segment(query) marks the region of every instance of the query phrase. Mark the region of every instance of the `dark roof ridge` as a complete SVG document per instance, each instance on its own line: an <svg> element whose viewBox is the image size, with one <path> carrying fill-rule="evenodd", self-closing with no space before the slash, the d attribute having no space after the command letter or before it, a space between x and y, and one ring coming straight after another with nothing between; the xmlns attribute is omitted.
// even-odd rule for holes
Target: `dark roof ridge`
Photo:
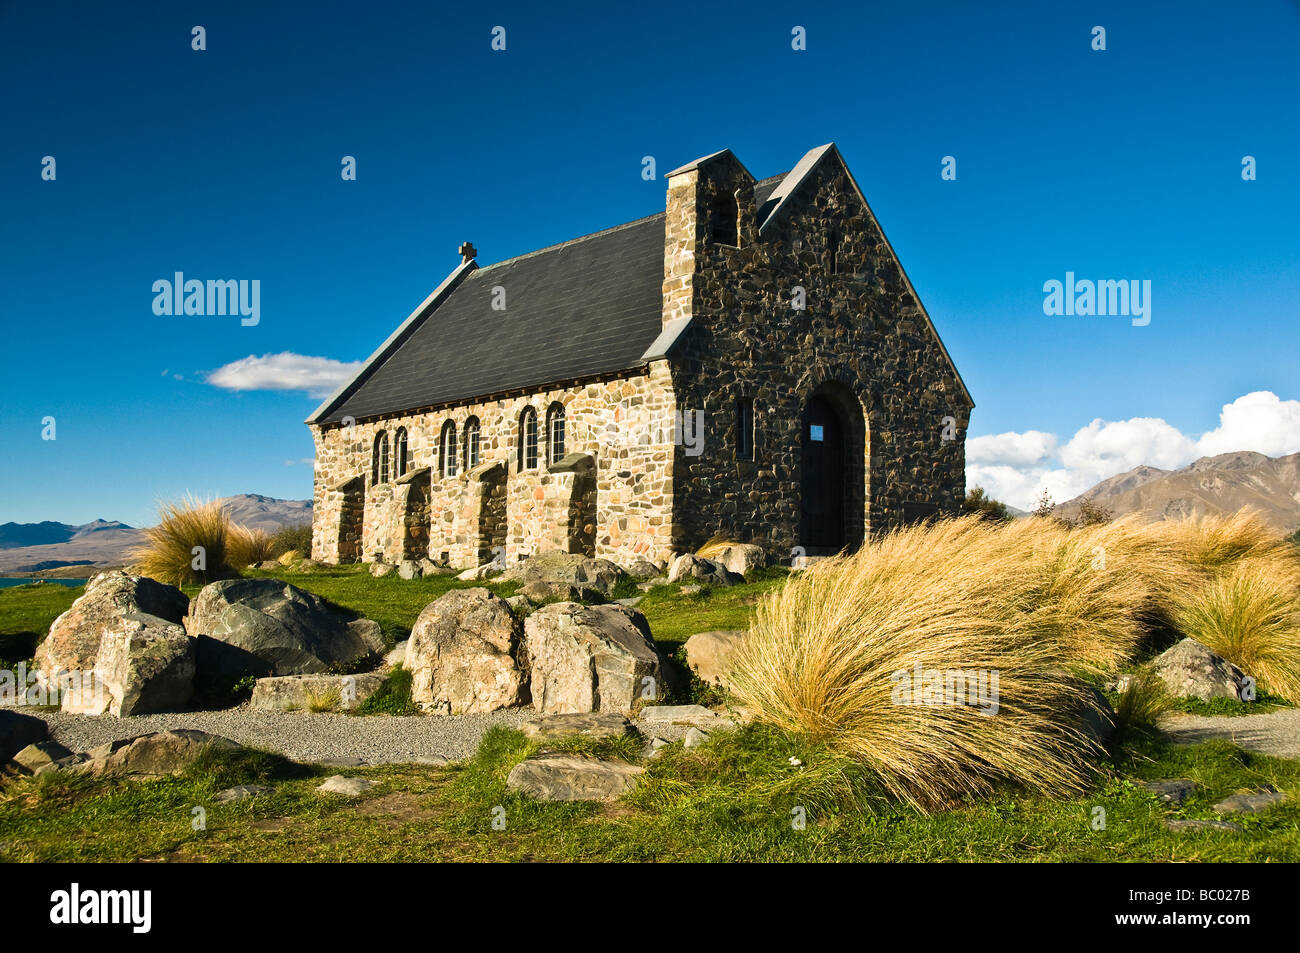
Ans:
<svg viewBox="0 0 1300 953"><path fill-rule="evenodd" d="M479 266L478 271L485 272L503 266L599 237L665 217L667 212L659 212L639 219L607 228L548 246L490 264Z"/></svg>

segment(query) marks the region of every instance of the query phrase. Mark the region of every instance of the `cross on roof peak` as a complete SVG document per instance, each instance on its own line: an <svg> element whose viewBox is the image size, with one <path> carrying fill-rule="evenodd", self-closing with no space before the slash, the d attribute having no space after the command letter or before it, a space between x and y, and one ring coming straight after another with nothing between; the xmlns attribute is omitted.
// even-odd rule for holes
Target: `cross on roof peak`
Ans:
<svg viewBox="0 0 1300 953"><path fill-rule="evenodd" d="M458 250L462 256L463 262L468 262L476 257L477 251L471 242L463 242Z"/></svg>

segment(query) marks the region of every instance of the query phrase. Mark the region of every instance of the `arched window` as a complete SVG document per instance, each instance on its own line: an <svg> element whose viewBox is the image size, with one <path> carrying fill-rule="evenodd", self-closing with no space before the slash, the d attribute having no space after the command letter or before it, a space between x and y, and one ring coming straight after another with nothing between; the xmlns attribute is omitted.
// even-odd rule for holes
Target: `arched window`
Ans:
<svg viewBox="0 0 1300 953"><path fill-rule="evenodd" d="M520 470L534 469L537 465L538 459L538 439L536 411L530 406L525 408L520 417L520 435L518 453L518 465Z"/></svg>
<svg viewBox="0 0 1300 953"><path fill-rule="evenodd" d="M472 416L465 422L464 433L464 464L466 471L480 464L480 424L477 417Z"/></svg>
<svg viewBox="0 0 1300 953"><path fill-rule="evenodd" d="M709 218L710 240L717 244L738 246L738 228L739 206L737 196L721 191L714 195L710 203Z"/></svg>
<svg viewBox="0 0 1300 953"><path fill-rule="evenodd" d="M456 426L453 420L447 420L444 424L442 430L439 450L440 468L440 475L446 477L455 476L458 471L458 459Z"/></svg>
<svg viewBox="0 0 1300 953"><path fill-rule="evenodd" d="M372 469L372 484L378 485L389 482L389 443L387 431L380 431L375 438Z"/></svg>
<svg viewBox="0 0 1300 953"><path fill-rule="evenodd" d="M565 409L562 403L556 402L550 405L547 415L547 458L548 464L555 464L565 456Z"/></svg>
<svg viewBox="0 0 1300 953"><path fill-rule="evenodd" d="M394 449L395 476L399 479L404 476L408 468L408 437L406 428L400 428L396 431Z"/></svg>

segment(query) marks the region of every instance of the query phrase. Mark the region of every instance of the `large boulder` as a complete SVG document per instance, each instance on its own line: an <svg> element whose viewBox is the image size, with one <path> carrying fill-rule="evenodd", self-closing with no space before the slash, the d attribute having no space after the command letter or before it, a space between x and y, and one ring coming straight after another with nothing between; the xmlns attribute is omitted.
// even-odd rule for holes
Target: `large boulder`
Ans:
<svg viewBox="0 0 1300 953"><path fill-rule="evenodd" d="M195 670L195 646L181 624L190 601L180 590L145 577L110 570L88 580L85 593L51 625L49 634L34 655L39 679L48 689L57 690L63 710L86 714L123 716L183 708L191 700Z"/></svg>
<svg viewBox="0 0 1300 953"><path fill-rule="evenodd" d="M534 708L543 714L600 711L630 712L637 699L656 699L664 687L665 662L650 635L648 624L641 612L619 605L584 606L569 602L544 606L525 620L525 639L532 672L531 692Z"/></svg>
<svg viewBox="0 0 1300 953"><path fill-rule="evenodd" d="M606 601L604 594L597 589L578 586L566 583L534 581L520 587L518 594L527 598L532 604L539 605L547 602L560 601L587 602L601 603Z"/></svg>
<svg viewBox="0 0 1300 953"><path fill-rule="evenodd" d="M744 576L731 571L720 562L690 554L686 554L675 558L669 570L668 583L697 581L704 584L719 586L729 586L744 582Z"/></svg>
<svg viewBox="0 0 1300 953"><path fill-rule="evenodd" d="M241 746L228 739L197 730L173 729L110 742L88 752L88 759L78 769L97 776L123 776L160 777L182 773L203 753L209 749L222 752L234 752Z"/></svg>
<svg viewBox="0 0 1300 953"><path fill-rule="evenodd" d="M532 556L517 563L508 569L502 577L503 581L515 581L525 585L535 582L567 584L581 589L588 588L597 590L606 597L610 596L623 574L623 569L607 559L586 557L579 554L546 553Z"/></svg>
<svg viewBox="0 0 1300 953"><path fill-rule="evenodd" d="M733 665L733 658L737 649L746 635L746 630L717 630L695 634L688 638L684 646L687 664L700 680L707 684L729 689L729 679Z"/></svg>
<svg viewBox="0 0 1300 953"><path fill-rule="evenodd" d="M272 676L325 673L331 666L351 664L385 651L380 625L370 619L354 618L328 605L318 596L276 579L237 579L218 581L205 587L191 605L184 627L198 642L198 665L203 674Z"/></svg>
<svg viewBox="0 0 1300 953"><path fill-rule="evenodd" d="M452 590L424 608L414 625L407 647L404 667L412 673L412 701L426 712L457 715L488 712L528 702L527 658L522 649L519 621L504 600L485 588Z"/></svg>
<svg viewBox="0 0 1300 953"><path fill-rule="evenodd" d="M5 709L0 709L0 764L7 762L28 746L46 740L48 736L48 726L44 720L33 716Z"/></svg>
<svg viewBox="0 0 1300 953"><path fill-rule="evenodd" d="M1151 670L1164 684L1169 693L1177 697L1198 699L1207 702L1217 698L1241 700L1245 673L1195 639L1185 638L1150 663Z"/></svg>

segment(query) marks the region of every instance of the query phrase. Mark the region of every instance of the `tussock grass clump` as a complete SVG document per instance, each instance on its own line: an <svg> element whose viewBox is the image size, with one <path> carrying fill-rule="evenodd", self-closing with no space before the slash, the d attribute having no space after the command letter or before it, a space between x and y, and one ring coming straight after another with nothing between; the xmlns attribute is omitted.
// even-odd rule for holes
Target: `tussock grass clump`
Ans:
<svg viewBox="0 0 1300 953"><path fill-rule="evenodd" d="M895 531L851 556L824 560L794 579L759 607L749 635L737 653L734 693L766 722L828 744L871 767L889 793L923 810L939 809L967 796L987 794L999 781L1013 781L1041 791L1081 791L1087 784L1090 756L1099 752L1083 730L1083 713L1097 705L1087 687L1067 670L1059 642L1048 635L1062 626L1061 607L1041 608L1047 570L1034 566L1028 546L1041 546L1044 556L1062 558L1055 524L1014 528L1006 539L986 522L963 518ZM981 677L992 707L970 691Z"/></svg>
<svg viewBox="0 0 1300 953"><path fill-rule="evenodd" d="M827 744L872 767L890 793L926 810L985 792L1002 778L1045 791L1078 789L1088 775L1088 758L1098 750L1079 727L1097 703L1078 676L1115 670L1131 663L1152 631L1168 625L1203 642L1278 694L1300 703L1300 555L1250 511L1229 516L1149 525L1130 519L1073 526L1037 517L1000 523L969 517L896 530L847 555L815 564L761 604L738 655L734 694L765 722ZM935 704L900 704L896 687L934 679L960 687L972 671L998 674L997 714L981 714L978 705L953 703L938 687ZM1167 705L1151 685L1140 681L1121 702L1120 723L1147 724Z"/></svg>
<svg viewBox="0 0 1300 953"><path fill-rule="evenodd" d="M1243 558L1230 570L1211 580L1200 592L1191 594L1173 613L1178 631L1200 642L1259 680L1261 686L1293 703L1300 704L1300 561L1276 555Z"/></svg>
<svg viewBox="0 0 1300 953"><path fill-rule="evenodd" d="M144 529L145 543L128 554L139 574L173 585L204 583L230 575L227 549L230 532L229 518L218 500L203 502L189 496L179 501L159 504L159 525Z"/></svg>
<svg viewBox="0 0 1300 953"><path fill-rule="evenodd" d="M227 562L232 568L242 569L257 565L262 562L274 559L276 555L272 538L268 533L259 529L251 529L231 523L228 530L227 541Z"/></svg>

